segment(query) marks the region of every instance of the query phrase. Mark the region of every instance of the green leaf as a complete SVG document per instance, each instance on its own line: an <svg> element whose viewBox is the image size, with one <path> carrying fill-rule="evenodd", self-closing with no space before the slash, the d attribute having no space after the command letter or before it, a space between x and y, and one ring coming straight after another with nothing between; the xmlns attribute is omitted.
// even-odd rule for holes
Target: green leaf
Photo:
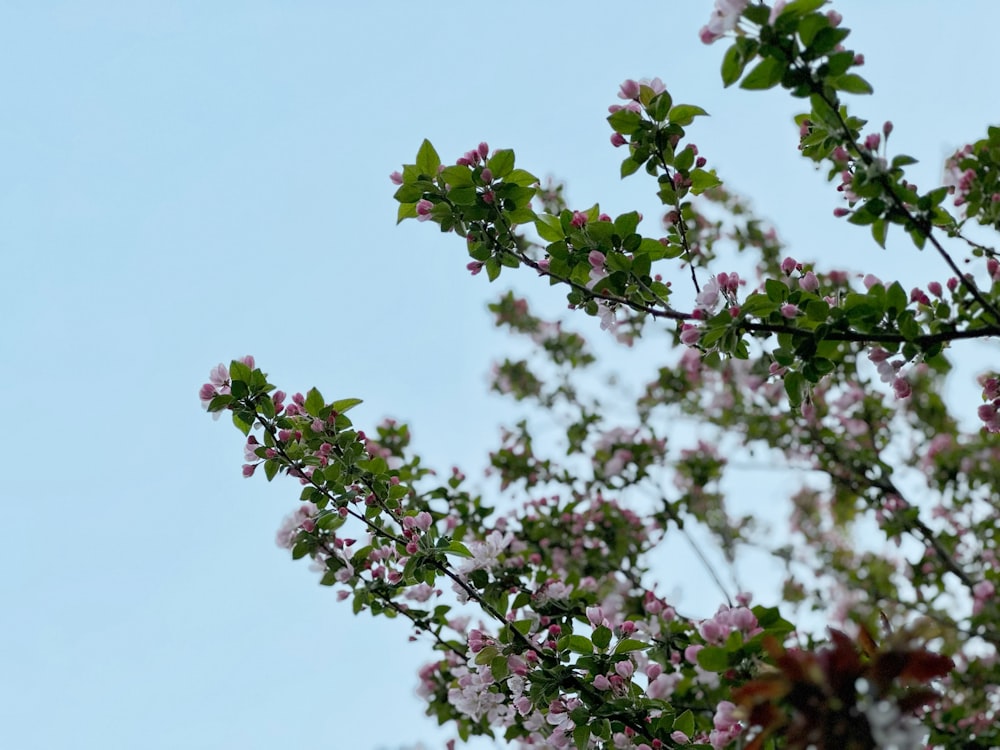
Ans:
<svg viewBox="0 0 1000 750"><path fill-rule="evenodd" d="M737 44L733 44L727 51L724 56L721 69L721 75L725 87L729 87L739 79L744 69L746 62Z"/></svg>
<svg viewBox="0 0 1000 750"><path fill-rule="evenodd" d="M230 381L232 382L239 381L248 384L250 383L252 375L251 369L243 363L237 360L233 360L230 365L229 369Z"/></svg>
<svg viewBox="0 0 1000 750"><path fill-rule="evenodd" d="M495 256L487 259L485 263L485 267L488 277L491 282L496 280L500 274L501 270L501 264Z"/></svg>
<svg viewBox="0 0 1000 750"><path fill-rule="evenodd" d="M312 388L308 392L305 399L304 407L307 413L312 416L316 417L325 405L325 401L320 393L316 388Z"/></svg>
<svg viewBox="0 0 1000 750"><path fill-rule="evenodd" d="M638 162L630 157L626 157L622 162L620 170L620 175L622 179L636 172L642 165Z"/></svg>
<svg viewBox="0 0 1000 750"><path fill-rule="evenodd" d="M472 558L472 553L465 545L458 541L452 541L448 546L446 550L446 554L453 554L465 558Z"/></svg>
<svg viewBox="0 0 1000 750"><path fill-rule="evenodd" d="M416 167L421 175L432 177L436 177L438 173L438 169L441 163L439 156L429 140L425 139L422 143L418 151L416 159Z"/></svg>
<svg viewBox="0 0 1000 750"><path fill-rule="evenodd" d="M817 33L824 28L829 27L829 21L824 15L816 13L808 15L800 20L798 26L798 34L803 44L807 47L811 45Z"/></svg>
<svg viewBox="0 0 1000 750"><path fill-rule="evenodd" d="M679 104L670 109L668 118L670 122L678 125L685 126L689 124L698 116L708 116L707 112L699 106L686 104Z"/></svg>
<svg viewBox="0 0 1000 750"><path fill-rule="evenodd" d="M650 647L650 644L634 639L624 639L615 646L613 653L615 654L619 654L637 650L642 650Z"/></svg>
<svg viewBox="0 0 1000 750"><path fill-rule="evenodd" d="M802 15L810 13L822 7L826 2L826 0L793 0L787 4L780 14L781 16L790 15Z"/></svg>
<svg viewBox="0 0 1000 750"><path fill-rule="evenodd" d="M595 629L592 638L594 645L601 650L605 649L609 646L612 636L612 631L607 627L602 625Z"/></svg>
<svg viewBox="0 0 1000 750"><path fill-rule="evenodd" d="M417 218L416 203L403 203L398 207L397 216L397 224L408 218Z"/></svg>
<svg viewBox="0 0 1000 750"><path fill-rule="evenodd" d="M363 403L362 399L354 398L347 398L343 399L337 400L331 404L331 408L339 414L344 413L358 405Z"/></svg>
<svg viewBox="0 0 1000 750"><path fill-rule="evenodd" d="M649 112L651 118L657 122L663 122L670 118L672 99L669 92L665 91L660 94L650 103Z"/></svg>
<svg viewBox="0 0 1000 750"><path fill-rule="evenodd" d="M748 90L763 90L772 88L781 81L787 65L775 58L766 58L759 63L743 80L739 87Z"/></svg>
<svg viewBox="0 0 1000 750"><path fill-rule="evenodd" d="M526 170L520 169L514 169L503 178L505 182L527 187L535 185L540 182L536 176Z"/></svg>
<svg viewBox="0 0 1000 750"><path fill-rule="evenodd" d="M695 154L694 149L686 146L675 158L675 168L682 173L686 173L693 167L695 159Z"/></svg>
<svg viewBox="0 0 1000 750"><path fill-rule="evenodd" d="M558 218L547 214L541 214L536 217L535 225L536 231L542 239L551 242L558 242L564 239L564 235L562 229L561 224Z"/></svg>
<svg viewBox="0 0 1000 750"><path fill-rule="evenodd" d="M789 292L788 287L781 282L775 279L767 279L765 282L765 290L768 299L775 303L780 303L785 301Z"/></svg>
<svg viewBox="0 0 1000 750"><path fill-rule="evenodd" d="M886 236L887 236L888 223L885 218L880 218L871 225L871 229L873 237L876 242L881 248L885 249Z"/></svg>
<svg viewBox="0 0 1000 750"><path fill-rule="evenodd" d="M589 744L591 733L590 725L585 724L574 727L573 734L574 744L578 750L586 750Z"/></svg>
<svg viewBox="0 0 1000 750"><path fill-rule="evenodd" d="M631 135L638 130L642 122L642 118L640 114L626 109L621 109L611 114L607 119L612 128L617 132L623 135Z"/></svg>
<svg viewBox="0 0 1000 750"><path fill-rule="evenodd" d="M695 729L695 720L692 712L689 708L674 719L672 729L683 733L689 737L693 736Z"/></svg>
<svg viewBox="0 0 1000 750"><path fill-rule="evenodd" d="M214 397L209 404L207 411L211 413L220 411L224 409L235 400L231 394L221 394Z"/></svg>
<svg viewBox="0 0 1000 750"><path fill-rule="evenodd" d="M244 412L234 412L232 416L232 420L234 424L244 435L248 435L253 423L253 416Z"/></svg>
<svg viewBox="0 0 1000 750"><path fill-rule="evenodd" d="M441 172L441 176L445 183L453 189L455 188L472 186L474 184L472 171L467 166L461 165L454 165L446 168ZM397 200L398 196L399 191L397 191Z"/></svg>
<svg viewBox="0 0 1000 750"><path fill-rule="evenodd" d="M801 373L792 371L785 374L784 379L784 387L789 399L791 406L796 407L801 405L803 398L803 393L805 386L805 380Z"/></svg>
<svg viewBox="0 0 1000 750"><path fill-rule="evenodd" d="M496 655L490 662L490 672L495 680L500 681L506 678L509 674L508 661L507 657L502 655Z"/></svg>
<svg viewBox="0 0 1000 750"><path fill-rule="evenodd" d="M898 316L907 306L909 300L907 295L901 284L897 281L892 284L886 291L886 307L892 319Z"/></svg>
<svg viewBox="0 0 1000 750"><path fill-rule="evenodd" d="M715 646L706 646L698 652L697 657L698 664L704 669L711 672L722 672L729 668L729 653L723 648Z"/></svg>
<svg viewBox="0 0 1000 750"><path fill-rule="evenodd" d="M415 185L408 185L404 184L397 189L393 197L398 201L402 203L414 203L423 198L425 192L425 188Z"/></svg>
<svg viewBox="0 0 1000 750"><path fill-rule="evenodd" d="M615 252L607 255L605 262L606 267L612 271L616 271L627 272L631 271L632 266L632 262L626 255Z"/></svg>
<svg viewBox="0 0 1000 750"><path fill-rule="evenodd" d="M488 159L486 166L492 171L495 178L504 178L513 171L515 160L515 155L513 151L509 149L503 149L498 151Z"/></svg>
<svg viewBox="0 0 1000 750"><path fill-rule="evenodd" d="M455 204L461 206L472 206L476 205L478 197L477 191L474 186L452 188L448 193L448 198Z"/></svg>
<svg viewBox="0 0 1000 750"><path fill-rule="evenodd" d="M492 645L487 645L477 653L474 660L475 664L480 665L488 664L497 656L499 652L496 646Z"/></svg>
<svg viewBox="0 0 1000 750"><path fill-rule="evenodd" d="M582 635L572 634L559 640L561 646L577 653L584 654L592 654L594 650L591 640ZM562 644L565 638L565 645Z"/></svg>
<svg viewBox="0 0 1000 750"><path fill-rule="evenodd" d="M640 216L638 212L633 211L621 215L616 218L614 222L614 227L616 232L623 237L633 234L636 230L640 221Z"/></svg>
<svg viewBox="0 0 1000 750"><path fill-rule="evenodd" d="M709 189L722 185L722 181L718 177L714 169L707 171L700 168L696 168L690 172L689 177L692 183L691 192L698 195Z"/></svg>
<svg viewBox="0 0 1000 750"><path fill-rule="evenodd" d="M828 82L836 89L850 93L859 94L869 94L873 93L873 88L865 79L858 75L849 73L839 76L828 78Z"/></svg>

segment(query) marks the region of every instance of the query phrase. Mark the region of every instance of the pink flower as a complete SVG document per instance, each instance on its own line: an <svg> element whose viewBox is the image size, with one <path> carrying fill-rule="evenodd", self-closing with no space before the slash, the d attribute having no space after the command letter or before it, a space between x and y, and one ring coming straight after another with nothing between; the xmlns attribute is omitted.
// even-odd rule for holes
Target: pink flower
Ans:
<svg viewBox="0 0 1000 750"><path fill-rule="evenodd" d="M778 17L780 16L786 5L786 0L776 0L769 15L768 21L768 25L773 26Z"/></svg>
<svg viewBox="0 0 1000 750"><path fill-rule="evenodd" d="M911 386L905 378L901 377L896 377L893 381L892 386L897 398L902 399L908 398L912 392Z"/></svg>
<svg viewBox="0 0 1000 750"><path fill-rule="evenodd" d="M402 185L403 181L402 175L399 171L395 171L390 174L390 179L392 183L398 185Z"/></svg>
<svg viewBox="0 0 1000 750"><path fill-rule="evenodd" d="M781 306L780 311L782 316L789 319L796 317L800 312L799 308L795 305L790 303L786 303Z"/></svg>
<svg viewBox="0 0 1000 750"><path fill-rule="evenodd" d="M425 221L430 218L430 213L433 208L434 204L430 201L426 199L421 199L416 205L416 212L419 221Z"/></svg>
<svg viewBox="0 0 1000 750"><path fill-rule="evenodd" d="M634 100L639 97L640 89L640 85L638 81L631 79L626 79L620 86L618 97L624 100Z"/></svg>
<svg viewBox="0 0 1000 750"><path fill-rule="evenodd" d="M579 211L574 211L571 221L571 225L575 227L580 228L587 224L588 219L587 215L583 212Z"/></svg>
<svg viewBox="0 0 1000 750"><path fill-rule="evenodd" d="M995 592L995 588L993 583L989 581L984 580L977 583L973 586L973 592L974 600L973 613L978 614L982 611L987 601L992 598Z"/></svg>
<svg viewBox="0 0 1000 750"><path fill-rule="evenodd" d="M701 291L697 294L695 302L698 308L710 312L714 309L718 302L720 291L720 285L716 278L712 278L702 287Z"/></svg>
<svg viewBox="0 0 1000 750"><path fill-rule="evenodd" d="M613 146L617 148L627 144L627 139L621 134L616 132L611 135L610 140Z"/></svg>
<svg viewBox="0 0 1000 750"><path fill-rule="evenodd" d="M228 368L224 364L220 363L210 371L209 383L203 384L199 391L199 397L202 403L203 408L207 409L212 399L219 395L226 395L230 393L230 381ZM214 414L218 418L219 412Z"/></svg>
<svg viewBox="0 0 1000 750"><path fill-rule="evenodd" d="M476 275L481 272L481 271L485 263L478 261L471 261L466 266L472 275Z"/></svg>
<svg viewBox="0 0 1000 750"><path fill-rule="evenodd" d="M716 0L714 9L707 24L698 32L702 43L709 44L720 38L726 33L735 29L739 19L747 5L749 0Z"/></svg>
<svg viewBox="0 0 1000 750"><path fill-rule="evenodd" d="M790 257L787 257L782 260L780 268L784 274L789 275L797 268L798 263L794 258Z"/></svg>

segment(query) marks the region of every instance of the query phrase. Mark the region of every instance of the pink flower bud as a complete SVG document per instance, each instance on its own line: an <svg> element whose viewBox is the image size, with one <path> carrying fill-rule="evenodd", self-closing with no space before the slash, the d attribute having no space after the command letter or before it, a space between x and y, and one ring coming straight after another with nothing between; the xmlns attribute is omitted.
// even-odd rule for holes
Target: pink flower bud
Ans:
<svg viewBox="0 0 1000 750"><path fill-rule="evenodd" d="M797 261L791 257L787 257L782 260L781 265L781 269L784 274L789 275L795 270L797 266Z"/></svg>
<svg viewBox="0 0 1000 750"><path fill-rule="evenodd" d="M790 303L786 303L781 306L780 311L782 316L789 319L796 317L800 312L799 308L795 305Z"/></svg>
<svg viewBox="0 0 1000 750"><path fill-rule="evenodd" d="M615 665L615 672L625 680L630 680L634 672L634 666L630 660L617 662Z"/></svg>
<svg viewBox="0 0 1000 750"><path fill-rule="evenodd" d="M598 606L586 608L586 614L590 624L594 627L598 627L602 625L604 620L604 616L603 609Z"/></svg>
<svg viewBox="0 0 1000 750"><path fill-rule="evenodd" d="M688 645L684 651L684 658L690 663L697 664L697 654L705 647L702 645Z"/></svg>
<svg viewBox="0 0 1000 750"><path fill-rule="evenodd" d="M799 285L802 290L808 292L816 292L819 287L819 281L814 272L812 271L807 271L799 280Z"/></svg>
<svg viewBox="0 0 1000 750"><path fill-rule="evenodd" d="M682 329L680 336L681 342L688 346L694 346L700 339L701 330L697 327L685 324Z"/></svg>
<svg viewBox="0 0 1000 750"><path fill-rule="evenodd" d="M863 281L864 286L869 290L873 287L877 285L882 285L881 279L872 274L868 274L864 276Z"/></svg>
<svg viewBox="0 0 1000 750"><path fill-rule="evenodd" d="M423 220L427 219L434 205L432 202L426 199L422 199L416 203L416 212L419 219Z"/></svg>
<svg viewBox="0 0 1000 750"><path fill-rule="evenodd" d="M627 144L627 140L623 134L615 132L611 135L610 140L613 146L617 148Z"/></svg>
<svg viewBox="0 0 1000 750"><path fill-rule="evenodd" d="M395 171L390 174L390 178L391 182L397 185L401 185L403 182L402 174L398 171Z"/></svg>
<svg viewBox="0 0 1000 750"><path fill-rule="evenodd" d="M481 178L485 183L489 183L493 181L493 176L492 171L488 168L484 168L481 172Z"/></svg>

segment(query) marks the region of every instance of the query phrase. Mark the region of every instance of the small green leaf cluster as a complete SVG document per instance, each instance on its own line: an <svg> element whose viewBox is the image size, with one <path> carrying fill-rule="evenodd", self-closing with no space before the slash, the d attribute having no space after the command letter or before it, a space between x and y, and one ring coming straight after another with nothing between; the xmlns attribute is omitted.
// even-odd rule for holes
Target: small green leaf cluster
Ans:
<svg viewBox="0 0 1000 750"><path fill-rule="evenodd" d="M469 254L475 263L483 264L491 281L498 277L502 266L516 268L519 264L516 254L512 252L518 245L513 229L516 225L532 223L536 217L529 204L537 191L538 178L524 170L515 168L515 156L512 150L496 150L490 156L480 155L478 159L463 158L453 166L444 166L432 144L426 139L420 147L414 164L404 165L400 178L402 183L394 197L399 202L398 221L410 218L429 219L439 224L442 232L452 231L467 239Z"/></svg>

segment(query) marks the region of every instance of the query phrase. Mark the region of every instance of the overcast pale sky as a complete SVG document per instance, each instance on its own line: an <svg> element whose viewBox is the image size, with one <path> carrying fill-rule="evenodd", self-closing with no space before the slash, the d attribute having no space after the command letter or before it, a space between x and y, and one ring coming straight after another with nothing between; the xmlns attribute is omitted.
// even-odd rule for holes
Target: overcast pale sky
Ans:
<svg viewBox="0 0 1000 750"><path fill-rule="evenodd" d="M937 275L936 266L898 242L883 254L857 229L832 219L837 195L795 150L794 101L780 93L723 92L717 71L725 45L702 46L696 35L712 8L708 0L619 3L303 2L54 2L0 2L0 84L6 113L0 125L0 248L4 265L0 378L6 395L0 536L0 746L20 750L391 748L420 741L436 747L451 734L434 729L413 693L427 647L407 642L403 625L356 617L273 543L274 530L298 498L296 485L242 480L240 435L201 411L196 392L215 363L248 353L288 392L318 385L328 397L362 396L356 419L370 425L389 413L412 422L419 452L438 466L482 467L505 405L486 395L486 372L506 344L493 332L484 306L498 290L467 274L462 242L411 221L397 228L389 175L429 136L447 161L482 141L517 150L519 167L567 179L573 205L657 215L650 185L637 176L621 184L605 115L623 78L661 76L678 100L702 105L714 116L691 129L693 139L726 181L776 223L796 257L924 283ZM938 181L944 156L997 121L996 38L1000 9L994 2L851 2L837 2L877 94L851 102L857 115L895 122L891 148L922 159L911 175L923 186ZM686 591L688 608L710 613L716 602ZM546 287L524 277L517 286L553 300Z"/></svg>

